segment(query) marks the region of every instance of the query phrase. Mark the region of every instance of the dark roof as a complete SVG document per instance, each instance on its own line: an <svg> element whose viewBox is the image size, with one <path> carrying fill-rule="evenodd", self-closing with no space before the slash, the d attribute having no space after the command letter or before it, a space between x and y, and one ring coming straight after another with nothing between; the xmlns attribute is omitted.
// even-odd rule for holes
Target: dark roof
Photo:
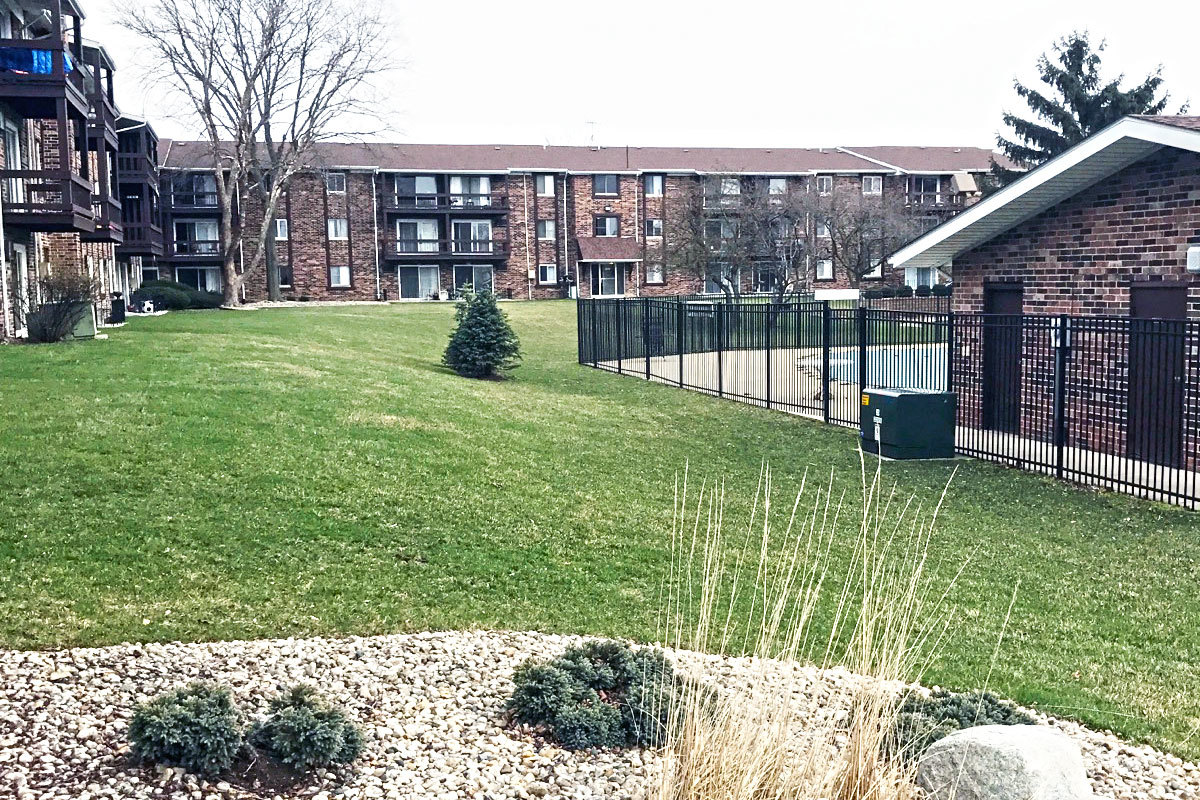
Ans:
<svg viewBox="0 0 1200 800"><path fill-rule="evenodd" d="M1177 115L1167 116L1143 115L1137 115L1137 118L1166 125L1192 130L1200 130L1200 116Z"/></svg>
<svg viewBox="0 0 1200 800"><path fill-rule="evenodd" d="M317 145L311 165L315 167L376 168L385 170L454 172L458 171L503 172L513 169L585 172L665 171L798 174L812 172L886 172L892 169L870 160L879 156L862 157L842 148L734 148L584 147L520 145L462 145L325 142ZM914 157L905 160L923 165L914 169L950 172L963 170L980 171L988 169L992 152L982 148L862 148L866 151L912 152ZM201 169L209 165L207 142L164 140L159 150L164 168Z"/></svg>
<svg viewBox="0 0 1200 800"><path fill-rule="evenodd" d="M891 146L873 146L869 147L849 147L845 149L856 154L883 162L907 172L977 172L989 170L993 159L1007 166L1012 165L1003 155L983 148L957 147Z"/></svg>
<svg viewBox="0 0 1200 800"><path fill-rule="evenodd" d="M637 240L627 237L578 237L579 251L579 261L642 261L642 249L640 244Z"/></svg>

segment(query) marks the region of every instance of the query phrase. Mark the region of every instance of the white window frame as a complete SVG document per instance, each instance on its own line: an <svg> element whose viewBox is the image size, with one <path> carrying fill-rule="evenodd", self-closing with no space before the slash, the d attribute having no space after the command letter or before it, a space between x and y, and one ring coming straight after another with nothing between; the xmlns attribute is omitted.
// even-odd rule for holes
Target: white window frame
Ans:
<svg viewBox="0 0 1200 800"><path fill-rule="evenodd" d="M488 207L492 206L490 176L482 175L452 175L449 184L451 206L457 208L477 208Z"/></svg>
<svg viewBox="0 0 1200 800"><path fill-rule="evenodd" d="M598 173L593 175L593 196L602 197L615 197L620 195L620 178L619 174L611 173ZM602 192L597 190L597 179L602 177L615 179L616 191L611 192L607 191Z"/></svg>
<svg viewBox="0 0 1200 800"><path fill-rule="evenodd" d="M276 241L287 241L289 238L289 220L285 217L280 217L275 219L275 235L274 237Z"/></svg>
<svg viewBox="0 0 1200 800"><path fill-rule="evenodd" d="M774 197L779 197L787 194L787 177L770 177L768 180L768 195Z"/></svg>
<svg viewBox="0 0 1200 800"><path fill-rule="evenodd" d="M352 284L351 279L350 269L348 265L341 265L335 264L328 267L328 280L330 288L350 288ZM335 281L335 275L340 275L344 273L345 283Z"/></svg>
<svg viewBox="0 0 1200 800"><path fill-rule="evenodd" d="M831 194L833 189L833 175L818 175L816 178L816 187L819 195L824 196Z"/></svg>
<svg viewBox="0 0 1200 800"><path fill-rule="evenodd" d="M645 219L646 230L645 234L648 239L655 239L662 238L663 234L663 220L660 218L648 218ZM651 231L653 227L654 232Z"/></svg>
<svg viewBox="0 0 1200 800"><path fill-rule="evenodd" d="M593 233L596 237L605 238L620 237L620 216L615 214L598 214L593 216ZM596 224L597 220L602 218L615 221L615 226L612 233L608 233L600 234L596 232ZM608 230L608 226L606 222L606 231Z"/></svg>
<svg viewBox="0 0 1200 800"><path fill-rule="evenodd" d="M937 283L938 276L936 267L905 267L905 284L915 289L922 285L931 287ZM921 273L928 273L930 280L926 283L922 283L920 279Z"/></svg>
<svg viewBox="0 0 1200 800"><path fill-rule="evenodd" d="M648 174L643 176L643 185L645 197L662 197L664 192L665 179L663 175L659 174Z"/></svg>
<svg viewBox="0 0 1200 800"><path fill-rule="evenodd" d="M870 272L866 273L862 276L865 279L883 279L883 261L881 260L876 263L874 267Z"/></svg>
<svg viewBox="0 0 1200 800"><path fill-rule="evenodd" d="M663 263L654 262L645 264L645 280L647 284L651 284L660 285L665 283L665 272Z"/></svg>
<svg viewBox="0 0 1200 800"><path fill-rule="evenodd" d="M327 234L329 241L347 241L349 238L349 222L348 218L327 218ZM334 224L339 222L344 224L344 235L335 235L335 227L339 227Z"/></svg>
<svg viewBox="0 0 1200 800"><path fill-rule="evenodd" d="M535 229L538 241L553 241L556 237L556 221L552 219L543 219L537 221Z"/></svg>
<svg viewBox="0 0 1200 800"><path fill-rule="evenodd" d="M828 221L820 219L815 219L814 222L815 235L819 238L831 238Z"/></svg>
<svg viewBox="0 0 1200 800"><path fill-rule="evenodd" d="M493 253L494 241L493 237L494 233L491 220L467 219L459 219L450 221L450 240L452 252L457 254L470 253ZM471 242L469 250L459 250L459 239L455 235L455 228L460 225L471 225L471 237L465 241ZM486 226L487 234L486 239L475 236L476 226ZM477 249L474 243L484 243L488 244L486 249Z"/></svg>
<svg viewBox="0 0 1200 800"><path fill-rule="evenodd" d="M325 174L325 184L326 192L330 194L343 194L346 192L347 180L346 172L329 172ZM337 187L340 183L340 188Z"/></svg>
<svg viewBox="0 0 1200 800"><path fill-rule="evenodd" d="M557 285L558 281L557 276L557 263L544 263L538 265L537 279L538 285Z"/></svg>
<svg viewBox="0 0 1200 800"><path fill-rule="evenodd" d="M535 177L536 195L542 197L551 197L555 196L555 176L552 174L538 174Z"/></svg>
<svg viewBox="0 0 1200 800"><path fill-rule="evenodd" d="M741 182L739 177L735 176L721 176L719 182L719 194L723 197L732 197L741 195Z"/></svg>
<svg viewBox="0 0 1200 800"><path fill-rule="evenodd" d="M414 253L437 253L439 249L437 222L433 219L411 218L400 218L395 221L396 252L409 254ZM416 250L402 250L400 228L401 224L411 224L416 226L417 233ZM422 234L422 228L431 229L433 234L433 238L426 240Z"/></svg>
<svg viewBox="0 0 1200 800"><path fill-rule="evenodd" d="M882 195L883 191L883 175L862 175L862 193L866 196L873 196Z"/></svg>
<svg viewBox="0 0 1200 800"><path fill-rule="evenodd" d="M819 281L830 281L834 279L833 265L831 259L818 259L815 263L815 272L814 270L815 279Z"/></svg>
<svg viewBox="0 0 1200 800"><path fill-rule="evenodd" d="M397 290L397 296L401 299L430 299L431 295L440 295L440 270L437 266L416 264L399 264L396 272ZM418 293L416 297L410 297L403 295L401 286L400 271L404 269L417 269L418 282L417 280ZM425 280L431 273L433 276L432 289L427 291L423 284Z"/></svg>

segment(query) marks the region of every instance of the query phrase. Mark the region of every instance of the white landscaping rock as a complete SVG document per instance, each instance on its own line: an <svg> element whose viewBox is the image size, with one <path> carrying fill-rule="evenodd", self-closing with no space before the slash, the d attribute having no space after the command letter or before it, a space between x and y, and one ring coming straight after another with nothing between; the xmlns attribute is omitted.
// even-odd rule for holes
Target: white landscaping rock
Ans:
<svg viewBox="0 0 1200 800"><path fill-rule="evenodd" d="M1079 746L1063 733L1042 725L989 725L970 728L953 733L932 745L921 757L916 780L932 800L1088 800L1093 797Z"/></svg>

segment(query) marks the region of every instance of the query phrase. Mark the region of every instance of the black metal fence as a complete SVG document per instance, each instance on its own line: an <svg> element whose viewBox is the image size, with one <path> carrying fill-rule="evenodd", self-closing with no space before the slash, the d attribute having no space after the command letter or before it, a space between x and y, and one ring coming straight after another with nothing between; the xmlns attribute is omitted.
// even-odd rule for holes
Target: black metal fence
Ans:
<svg viewBox="0 0 1200 800"><path fill-rule="evenodd" d="M779 304L683 298L585 299L578 302L578 359L583 364L845 426L858 427L861 388L879 387L951 390L959 394L956 443L959 453L1194 508L1200 506L1200 322L1102 317L967 314L844 307L803 298Z"/></svg>

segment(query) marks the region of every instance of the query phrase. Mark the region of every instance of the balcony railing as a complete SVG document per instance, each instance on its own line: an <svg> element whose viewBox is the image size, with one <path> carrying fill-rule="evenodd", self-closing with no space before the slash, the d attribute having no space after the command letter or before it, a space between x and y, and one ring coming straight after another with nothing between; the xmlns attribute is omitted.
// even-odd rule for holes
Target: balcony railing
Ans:
<svg viewBox="0 0 1200 800"><path fill-rule="evenodd" d="M214 257L220 255L220 240L176 240L174 243L174 254L182 256L201 256Z"/></svg>
<svg viewBox="0 0 1200 800"><path fill-rule="evenodd" d="M200 191L196 192L171 192L169 195L172 207L201 208L208 208L216 211L218 206L218 193L214 191Z"/></svg>
<svg viewBox="0 0 1200 800"><path fill-rule="evenodd" d="M92 209L96 227L94 231L81 234L81 238L92 241L111 241L119 244L124 241L124 230L121 203L117 198L100 194L92 194Z"/></svg>
<svg viewBox="0 0 1200 800"><path fill-rule="evenodd" d="M124 240L121 251L132 254L142 254L161 255L163 251L163 232L160 226L144 223L136 223L124 222Z"/></svg>
<svg viewBox="0 0 1200 800"><path fill-rule="evenodd" d="M508 195L484 193L447 193L419 194L390 194L386 201L388 208L399 210L455 210L472 209L505 211L508 207Z"/></svg>
<svg viewBox="0 0 1200 800"><path fill-rule="evenodd" d="M78 175L64 171L38 170L0 170L0 194L3 200L3 212L6 224L39 223L51 228L63 226L72 228L74 218L94 219L91 182Z"/></svg>
<svg viewBox="0 0 1200 800"><path fill-rule="evenodd" d="M146 179L152 179L156 173L156 166L146 153L118 153L117 160L117 168L119 179L128 182Z"/></svg>
<svg viewBox="0 0 1200 800"><path fill-rule="evenodd" d="M392 238L389 253L405 256L433 256L444 255L465 256L506 257L508 250L508 242L501 240L479 240L416 238Z"/></svg>

